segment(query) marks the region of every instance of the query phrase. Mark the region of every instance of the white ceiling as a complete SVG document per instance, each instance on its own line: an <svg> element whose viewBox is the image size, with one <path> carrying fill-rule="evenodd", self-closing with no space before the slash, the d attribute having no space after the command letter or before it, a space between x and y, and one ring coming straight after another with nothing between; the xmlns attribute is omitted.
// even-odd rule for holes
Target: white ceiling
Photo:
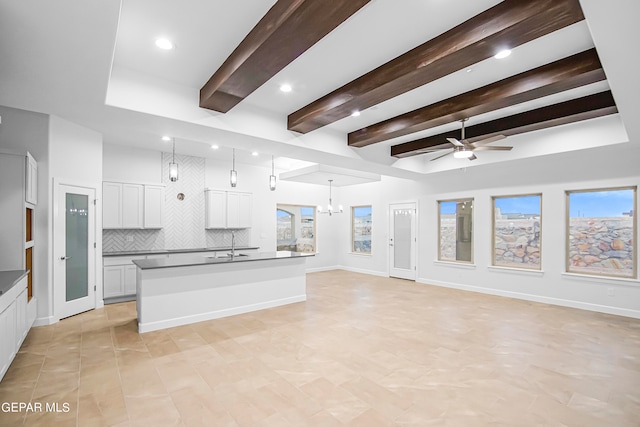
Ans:
<svg viewBox="0 0 640 427"><path fill-rule="evenodd" d="M587 147L625 142L631 134L640 135L633 121L640 107L627 87L638 81L626 64L637 59L637 54L625 53L626 59L616 53L617 43L638 35L632 25L613 27L612 22L632 22L630 16L639 16L639 3L633 0L610 0L605 8L595 0L581 0L587 20L515 48L511 56L503 60L490 59L477 64L364 111L359 117L350 117L305 135L286 130L287 115L321 96L500 2L495 0L402 0L373 0L225 115L198 107L198 91L275 1L191 0L187 3L170 0L113 0L81 2L70 0L36 0L24 1L0 0L0 104L56 115L103 133L105 142L164 151L171 148L159 138L167 134L176 137L176 152L230 160L231 147L237 149L238 161L270 167L273 154L280 172L316 164L385 175L419 179L430 173L467 166L497 163L514 159L585 148L572 142L536 143L554 133L541 131L508 138L512 152L487 153L472 164L465 160L428 162L434 154L399 160L389 156L389 145L457 128L460 124L454 123L359 149L347 147L346 133L368 125L593 47L595 42L609 80L472 118L469 125L612 88L623 120L618 116L601 121L612 137L586 143ZM580 123L562 126L562 135L583 134L591 125ZM177 46L173 51L161 51L154 46L155 38L170 37ZM287 94L278 91L280 83L290 83L295 90ZM216 151L209 147L214 143L221 147ZM249 153L255 150L261 155L253 157Z"/></svg>

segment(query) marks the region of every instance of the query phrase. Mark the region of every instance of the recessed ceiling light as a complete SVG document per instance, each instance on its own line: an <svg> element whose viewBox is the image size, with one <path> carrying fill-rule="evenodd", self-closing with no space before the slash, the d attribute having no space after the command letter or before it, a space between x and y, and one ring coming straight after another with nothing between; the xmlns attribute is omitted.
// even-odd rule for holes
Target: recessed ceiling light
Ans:
<svg viewBox="0 0 640 427"><path fill-rule="evenodd" d="M354 111L351 115L352 117L356 117L360 116L361 112L360 114L360 111L356 111L358 110Z"/></svg>
<svg viewBox="0 0 640 427"><path fill-rule="evenodd" d="M219 149L219 146L215 144L211 145L211 147L214 151L215 150Z"/></svg>
<svg viewBox="0 0 640 427"><path fill-rule="evenodd" d="M280 86L280 90L283 92L287 93L292 91L292 86L288 84L283 84Z"/></svg>
<svg viewBox="0 0 640 427"><path fill-rule="evenodd" d="M507 57L511 54L511 50L507 49L504 49L497 53L494 57L497 59L502 59Z"/></svg>
<svg viewBox="0 0 640 427"><path fill-rule="evenodd" d="M470 68L466 70L467 73L471 73L473 70L474 69Z"/></svg>
<svg viewBox="0 0 640 427"><path fill-rule="evenodd" d="M174 48L173 44L170 40L162 38L158 38L160 39L156 39L155 43L158 48L165 50L170 50Z"/></svg>
<svg viewBox="0 0 640 427"><path fill-rule="evenodd" d="M171 137L169 136L162 136L161 140L167 142L171 141Z"/></svg>
<svg viewBox="0 0 640 427"><path fill-rule="evenodd" d="M260 154L256 151L254 151L250 154L252 154L252 156L257 156Z"/></svg>

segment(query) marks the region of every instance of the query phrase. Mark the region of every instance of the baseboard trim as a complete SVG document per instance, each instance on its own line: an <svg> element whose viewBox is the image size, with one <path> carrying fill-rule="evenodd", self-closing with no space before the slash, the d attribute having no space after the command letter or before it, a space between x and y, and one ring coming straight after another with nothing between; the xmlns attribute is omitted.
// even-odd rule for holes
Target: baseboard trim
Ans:
<svg viewBox="0 0 640 427"><path fill-rule="evenodd" d="M53 316L49 316L45 317L37 317L34 321L32 326L34 327L51 325L52 324L57 323L59 320Z"/></svg>
<svg viewBox="0 0 640 427"><path fill-rule="evenodd" d="M271 308L294 303L306 301L306 295L298 295L300 296L291 297L275 300L226 309L220 310L172 319L152 322L138 323L138 333L144 333L184 325L245 313Z"/></svg>
<svg viewBox="0 0 640 427"><path fill-rule="evenodd" d="M347 266L340 265L336 268L342 270L359 273L371 275L381 277L389 277L388 273L365 269L363 269Z"/></svg>
<svg viewBox="0 0 640 427"><path fill-rule="evenodd" d="M307 274L308 273L312 273L319 272L330 271L334 270L339 269L339 266L325 266L327 267L322 267L308 268L305 270Z"/></svg>
<svg viewBox="0 0 640 427"><path fill-rule="evenodd" d="M443 287L479 293L499 296L554 305L591 311L633 318L640 319L640 311L602 305L562 299L509 291L481 287L434 280L430 280L419 278L415 282L426 285Z"/></svg>

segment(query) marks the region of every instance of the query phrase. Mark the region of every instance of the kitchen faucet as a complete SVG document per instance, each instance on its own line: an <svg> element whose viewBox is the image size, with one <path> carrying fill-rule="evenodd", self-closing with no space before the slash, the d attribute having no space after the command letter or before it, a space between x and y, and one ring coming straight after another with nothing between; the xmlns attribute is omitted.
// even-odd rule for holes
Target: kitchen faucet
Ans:
<svg viewBox="0 0 640 427"><path fill-rule="evenodd" d="M231 238L232 236L231 243L231 254L230 254L232 258L235 256L235 231L231 231Z"/></svg>

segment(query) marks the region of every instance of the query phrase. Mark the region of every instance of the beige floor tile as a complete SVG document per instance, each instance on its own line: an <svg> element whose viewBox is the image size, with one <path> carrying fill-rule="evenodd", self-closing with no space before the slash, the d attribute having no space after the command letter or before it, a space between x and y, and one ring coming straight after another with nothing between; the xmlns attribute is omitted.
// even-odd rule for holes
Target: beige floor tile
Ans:
<svg viewBox="0 0 640 427"><path fill-rule="evenodd" d="M57 426L197 426L236 427L401 426L405 427L450 426L638 427L640 408L640 320L417 284L412 282L339 271L308 274L306 302L138 335L135 302L116 304L68 318L56 324L31 329L22 348L0 384L0 401L49 402L70 403L69 413L0 414L0 425Z"/></svg>

